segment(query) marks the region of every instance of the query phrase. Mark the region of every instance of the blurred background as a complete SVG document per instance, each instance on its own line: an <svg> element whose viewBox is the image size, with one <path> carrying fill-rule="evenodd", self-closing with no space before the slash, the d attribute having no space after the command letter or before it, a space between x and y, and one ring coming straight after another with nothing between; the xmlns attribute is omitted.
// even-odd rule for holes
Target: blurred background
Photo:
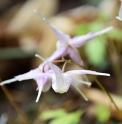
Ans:
<svg viewBox="0 0 122 124"><path fill-rule="evenodd" d="M32 10L36 9L45 17L58 28L65 33L70 34L72 38L77 35L82 35L86 34L90 32L96 32L110 26L114 26L113 30L92 40L79 49L80 55L88 69L111 74L111 77L102 77L98 76L96 77L101 83L104 87L112 96L116 103L122 112L122 41L122 23L115 18L118 14L120 6L120 0L4 0L0 0L0 75L1 81L13 78L13 77L27 72L33 69L38 67L41 63L39 59L35 57L36 53L46 58L50 56L56 49L55 44L57 39L50 27L37 16ZM0 106L1 124L119 124L122 120L122 116L118 112L111 102L107 95L103 92L95 82L93 76L88 76L89 80L92 84L91 88L86 87L81 85L78 86L85 93L89 100L87 103L73 88L70 88L68 92L64 94L57 94L51 89L47 92L42 94L40 99L38 103L35 102L37 95L37 90L36 92L37 85L34 80L30 80L12 83L0 88ZM71 69L79 68L71 65L67 65L67 69Z"/></svg>

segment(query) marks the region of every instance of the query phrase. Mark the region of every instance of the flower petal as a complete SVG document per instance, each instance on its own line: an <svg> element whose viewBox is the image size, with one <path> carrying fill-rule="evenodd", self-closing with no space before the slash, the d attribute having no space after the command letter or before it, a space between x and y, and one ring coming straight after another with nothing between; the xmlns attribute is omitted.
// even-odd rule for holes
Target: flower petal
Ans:
<svg viewBox="0 0 122 124"><path fill-rule="evenodd" d="M91 33L85 34L87 35L77 36L75 37L70 40L70 44L78 48L79 47L83 46L83 45L97 36L101 35L113 29L113 27L111 26L107 28L97 32Z"/></svg>
<svg viewBox="0 0 122 124"><path fill-rule="evenodd" d="M33 11L44 21L48 24L49 24L52 29L54 32L56 36L59 40L61 42L64 44L68 44L69 39L70 41L70 36L67 34L65 34L60 30L52 24L44 17L36 10Z"/></svg>
<svg viewBox="0 0 122 124"><path fill-rule="evenodd" d="M42 88L45 83L47 79L47 76L46 78L43 74L43 76L39 76L35 78L36 81L38 86L36 90L39 90L40 88L41 86Z"/></svg>
<svg viewBox="0 0 122 124"><path fill-rule="evenodd" d="M83 61L82 61L78 50L74 48L70 47L68 49L68 53L72 61L73 61L77 64L81 66L83 66Z"/></svg>
<svg viewBox="0 0 122 124"><path fill-rule="evenodd" d="M26 80L33 79L35 75L42 74L42 72L37 68L35 69L30 71L24 74L16 76L15 78L19 81Z"/></svg>
<svg viewBox="0 0 122 124"><path fill-rule="evenodd" d="M0 83L1 86L5 84L8 84L16 81L20 81L25 80L32 79L35 77L33 76L40 75L43 73L38 69L39 68L32 70L26 73L21 75L15 76L15 78L4 81Z"/></svg>
<svg viewBox="0 0 122 124"><path fill-rule="evenodd" d="M70 75L64 74L60 75L60 78L56 79L53 79L52 85L52 89L53 88L55 92L62 93L60 94L67 92L69 88L72 81L70 77L68 76ZM55 78L55 77L54 76L54 78Z"/></svg>
<svg viewBox="0 0 122 124"><path fill-rule="evenodd" d="M60 42L67 45L69 40L70 40L70 35L64 33L53 25L51 23L50 25L56 36Z"/></svg>
<svg viewBox="0 0 122 124"><path fill-rule="evenodd" d="M72 71L67 71L66 73L74 75L77 74L75 75L79 74L83 75L84 74L88 74L97 75L110 76L110 74L106 73L100 73L95 71L87 70L74 70Z"/></svg>
<svg viewBox="0 0 122 124"><path fill-rule="evenodd" d="M41 91L46 92L50 89L50 88L52 84L52 78L51 77L47 77L47 79L44 85L43 86L43 90Z"/></svg>
<svg viewBox="0 0 122 124"><path fill-rule="evenodd" d="M6 80L0 83L0 86L14 82L18 81L18 79L14 78L12 79Z"/></svg>
<svg viewBox="0 0 122 124"><path fill-rule="evenodd" d="M48 62L49 61L51 62L57 59L65 56L66 54L67 56L68 48L67 46L63 46L59 48L48 58Z"/></svg>

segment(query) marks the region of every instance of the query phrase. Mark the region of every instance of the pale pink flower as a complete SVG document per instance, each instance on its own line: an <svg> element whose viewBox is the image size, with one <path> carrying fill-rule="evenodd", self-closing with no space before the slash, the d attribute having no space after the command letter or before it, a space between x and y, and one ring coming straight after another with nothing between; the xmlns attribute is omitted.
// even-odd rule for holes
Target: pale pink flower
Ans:
<svg viewBox="0 0 122 124"><path fill-rule="evenodd" d="M48 60L52 62L53 61L59 58L63 57L67 55L69 55L69 56L73 62L74 61L77 64L81 66L83 65L83 61L82 61L78 50L76 49L79 47L83 46L83 45L97 36L101 35L109 31L113 28L112 26L100 31L93 33L89 33L85 35L77 36L72 38L67 34L63 33L62 31L57 28L52 24L45 18L39 13L35 10L34 11L35 13L50 26L58 39L57 43L56 47L57 45L57 50L50 56ZM45 70L47 70L46 68Z"/></svg>
<svg viewBox="0 0 122 124"><path fill-rule="evenodd" d="M77 82L88 85L89 87L91 84L90 82L86 82L81 80L78 80L76 77L76 75L81 75L88 74L97 75L110 76L110 74L104 73L100 73L95 71L87 70L76 70L68 71L63 73L61 69L55 65L53 64L48 60L46 60L40 56L36 54L36 57L40 58L41 60L45 62L46 61L49 66L54 72L51 76L52 76L52 87L54 91L59 93L63 93L67 92L71 84L81 95L82 95L85 100L88 100L85 96L81 91L77 85L76 82Z"/></svg>

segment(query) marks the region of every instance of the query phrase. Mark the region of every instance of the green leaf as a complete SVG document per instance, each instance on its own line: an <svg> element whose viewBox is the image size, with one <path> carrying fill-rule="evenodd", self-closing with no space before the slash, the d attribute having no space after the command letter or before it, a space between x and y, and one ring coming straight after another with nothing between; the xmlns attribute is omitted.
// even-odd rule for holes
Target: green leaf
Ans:
<svg viewBox="0 0 122 124"><path fill-rule="evenodd" d="M99 37L96 38L92 40L85 45L85 52L88 60L90 64L95 65L93 66L98 66L105 60L106 52L106 45L104 41L104 40L99 39L101 38L105 38L102 36L99 38Z"/></svg>
<svg viewBox="0 0 122 124"><path fill-rule="evenodd" d="M102 122L103 123L107 122L110 117L111 113L109 109L105 106L104 105L100 105L98 106L97 106L96 110L96 114L98 121Z"/></svg>
<svg viewBox="0 0 122 124"><path fill-rule="evenodd" d="M43 120L47 120L59 117L65 116L67 114L65 110L63 109L60 109L56 110L50 110L45 112L40 115L40 118Z"/></svg>
<svg viewBox="0 0 122 124"><path fill-rule="evenodd" d="M73 112L72 113L65 115L67 116L63 116L59 118L57 118L51 121L50 124L77 124L80 120L81 115L85 112L81 111L77 110L79 111Z"/></svg>

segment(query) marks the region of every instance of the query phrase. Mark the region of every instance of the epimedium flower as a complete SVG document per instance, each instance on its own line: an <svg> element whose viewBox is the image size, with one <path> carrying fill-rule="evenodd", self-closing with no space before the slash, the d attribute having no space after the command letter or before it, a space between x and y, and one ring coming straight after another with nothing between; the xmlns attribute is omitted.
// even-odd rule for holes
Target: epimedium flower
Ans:
<svg viewBox="0 0 122 124"><path fill-rule="evenodd" d="M94 32L92 32L85 35L77 36L72 38L67 34L64 33L52 24L36 10L34 10L35 13L50 26L58 39L56 46L57 46L57 50L50 56L48 60L51 61L53 61L59 58L63 57L67 55L69 55L69 56L73 62L74 61L77 64L81 66L83 65L83 61L82 61L79 53L77 49L78 48L82 46L89 41L96 37L105 33L109 31L113 28L112 26L97 32L92 33ZM45 69L45 71L47 70L49 69Z"/></svg>
<svg viewBox="0 0 122 124"><path fill-rule="evenodd" d="M24 74L16 76L14 78L4 81L0 83L1 86L7 84L18 81L29 80L29 79L33 79L37 82L38 88L37 86L38 93L38 95L36 101L37 103L38 101L42 91L45 92L49 90L52 84L52 79L50 75L53 73L51 70L46 71L48 72L43 73L40 69L41 68L37 68L35 69L30 71Z"/></svg>
<svg viewBox="0 0 122 124"><path fill-rule="evenodd" d="M83 81L76 78L77 75L81 75L88 74L97 75L110 76L110 74L105 73L101 73L93 71L87 70L75 70L64 72L57 66L53 64L47 59L47 60L40 56L36 54L36 57L40 58L43 62L48 64L51 69L47 70L49 71L43 72L40 69L40 68L35 69L28 72L24 74L17 76L15 76L15 78L4 81L0 83L1 86L7 84L17 81L27 80L29 79L33 79L37 82L38 88L37 86L38 94L36 100L37 103L39 99L42 91L45 92L49 90L52 84L52 86L53 90L58 93L63 93L67 92L71 84L81 95L82 95L85 100L89 100L87 98L82 92L79 88L76 83L77 82L90 86L92 84L89 82Z"/></svg>
<svg viewBox="0 0 122 124"><path fill-rule="evenodd" d="M89 87L91 84L90 82L86 82L78 79L75 77L78 75L83 75L87 74L98 75L106 76L110 76L110 74L104 73L100 73L95 71L87 70L76 70L68 71L63 73L61 69L57 66L51 63L48 59L46 60L42 57L36 54L36 57L40 58L41 60L45 62L46 61L49 66L53 71L55 73L52 73L52 87L55 92L63 94L61 93L63 93L67 92L71 84L80 94L81 94L86 101L88 100L87 98L78 87L76 83L77 82L88 85Z"/></svg>
<svg viewBox="0 0 122 124"><path fill-rule="evenodd" d="M122 21L122 0L120 0L121 3L119 12L119 16L115 17L119 20Z"/></svg>

